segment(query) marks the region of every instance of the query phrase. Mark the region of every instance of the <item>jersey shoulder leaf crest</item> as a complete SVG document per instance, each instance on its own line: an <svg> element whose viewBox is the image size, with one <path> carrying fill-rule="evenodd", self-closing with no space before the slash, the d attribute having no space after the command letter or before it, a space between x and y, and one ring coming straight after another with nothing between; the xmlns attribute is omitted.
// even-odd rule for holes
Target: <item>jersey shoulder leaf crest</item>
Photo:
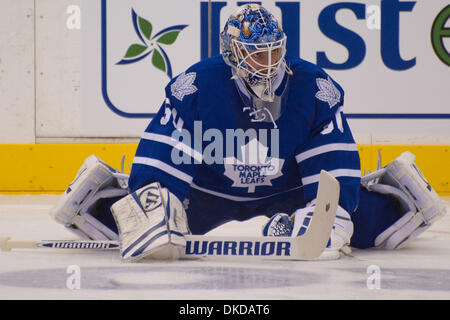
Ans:
<svg viewBox="0 0 450 320"><path fill-rule="evenodd" d="M187 75L184 71L183 73L179 75L174 83L173 82L170 88L171 88L171 92L172 96L173 96L180 101L182 101L185 96L188 95L195 93L198 90L196 86L194 85L193 84L196 78L196 73L194 72L187 73Z"/></svg>
<svg viewBox="0 0 450 320"><path fill-rule="evenodd" d="M328 103L330 107L331 108L338 104L341 98L341 94L340 92L333 83L331 79L328 76L328 79L318 78L316 80L317 86L320 90L316 93L315 97L320 100Z"/></svg>

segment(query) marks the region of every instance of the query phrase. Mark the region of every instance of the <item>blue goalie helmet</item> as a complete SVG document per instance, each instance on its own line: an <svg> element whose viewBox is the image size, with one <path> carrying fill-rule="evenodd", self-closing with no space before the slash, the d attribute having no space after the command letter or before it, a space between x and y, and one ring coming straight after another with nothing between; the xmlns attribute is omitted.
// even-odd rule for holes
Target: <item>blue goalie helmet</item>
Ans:
<svg viewBox="0 0 450 320"><path fill-rule="evenodd" d="M253 90L256 95L263 100L268 101L273 101L274 91L272 87L275 77L282 66L285 65L284 58L286 51L286 36L282 29L281 23L269 12L264 8L257 4L246 4L238 8L228 19L223 30L220 35L221 43L221 53L225 62L235 70L238 75L242 77Z"/></svg>

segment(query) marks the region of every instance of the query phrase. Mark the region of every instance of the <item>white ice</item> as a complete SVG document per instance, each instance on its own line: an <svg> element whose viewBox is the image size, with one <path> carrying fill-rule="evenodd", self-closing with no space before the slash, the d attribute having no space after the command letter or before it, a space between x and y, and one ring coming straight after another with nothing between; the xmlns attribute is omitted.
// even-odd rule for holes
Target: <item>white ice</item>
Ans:
<svg viewBox="0 0 450 320"><path fill-rule="evenodd" d="M371 249L365 250L353 250L353 257L346 257L332 261L256 261L149 261L130 263L121 261L118 251L77 251L50 249L21 249L0 253L0 299L162 299L166 300L195 299L241 300L322 299L450 299L450 213L404 249L393 251ZM57 195L0 195L0 237L8 236L15 240L76 239L72 234L48 216L49 209L57 199ZM230 223L212 232L221 235L258 235L265 218L257 218L241 223ZM79 289L73 280L76 275L80 276ZM445 201L450 204L448 196Z"/></svg>

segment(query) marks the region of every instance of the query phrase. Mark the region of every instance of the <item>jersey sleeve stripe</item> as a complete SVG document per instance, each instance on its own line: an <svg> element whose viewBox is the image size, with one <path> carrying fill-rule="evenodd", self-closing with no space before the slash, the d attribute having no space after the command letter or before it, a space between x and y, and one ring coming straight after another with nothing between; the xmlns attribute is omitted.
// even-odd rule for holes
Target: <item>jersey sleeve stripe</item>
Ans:
<svg viewBox="0 0 450 320"><path fill-rule="evenodd" d="M332 170L328 171L330 174L336 178L341 177L347 177L360 178L361 174L360 170L346 169L335 169L337 170ZM302 178L302 183L304 186L307 185L319 182L319 178L320 174L316 174L316 175L309 176L304 178Z"/></svg>
<svg viewBox="0 0 450 320"><path fill-rule="evenodd" d="M191 184L193 177L159 160L151 158L145 157L135 157L133 163L134 164L140 164L149 166L154 167L163 171L189 184Z"/></svg>
<svg viewBox="0 0 450 320"><path fill-rule="evenodd" d="M307 151L301 153L295 156L297 163L299 163L308 159L316 156L322 154L334 151L346 151L357 152L358 150L356 144L352 143L335 143L333 144L329 144L314 148Z"/></svg>
<svg viewBox="0 0 450 320"><path fill-rule="evenodd" d="M171 146L181 151L187 155L201 163L203 159L203 157L201 153L182 143L171 137L164 135L153 133L145 132L142 136L141 138L145 140L153 141L163 143Z"/></svg>

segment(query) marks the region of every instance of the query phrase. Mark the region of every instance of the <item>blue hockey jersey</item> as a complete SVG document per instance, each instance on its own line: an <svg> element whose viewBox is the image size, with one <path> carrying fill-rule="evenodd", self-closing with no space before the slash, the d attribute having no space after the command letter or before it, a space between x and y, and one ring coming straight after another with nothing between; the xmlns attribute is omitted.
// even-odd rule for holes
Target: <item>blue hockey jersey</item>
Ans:
<svg viewBox="0 0 450 320"><path fill-rule="evenodd" d="M281 98L281 115L272 121L258 121L258 111L246 105L245 98L239 92L230 67L225 64L220 55L198 62L170 81L165 90L166 97L160 109L143 134L136 153L129 181L129 185L132 192L152 182L158 181L184 202L191 230L194 234L204 233L225 222L232 220L243 220L259 215L270 216L279 212L291 213L316 198L319 174L321 169L327 170L339 180L341 186L340 205L351 215L358 205L360 182L360 163L357 148L343 112L344 90L318 66L297 58L286 57L286 63L292 71L292 75L284 74L281 92L276 92Z"/></svg>

